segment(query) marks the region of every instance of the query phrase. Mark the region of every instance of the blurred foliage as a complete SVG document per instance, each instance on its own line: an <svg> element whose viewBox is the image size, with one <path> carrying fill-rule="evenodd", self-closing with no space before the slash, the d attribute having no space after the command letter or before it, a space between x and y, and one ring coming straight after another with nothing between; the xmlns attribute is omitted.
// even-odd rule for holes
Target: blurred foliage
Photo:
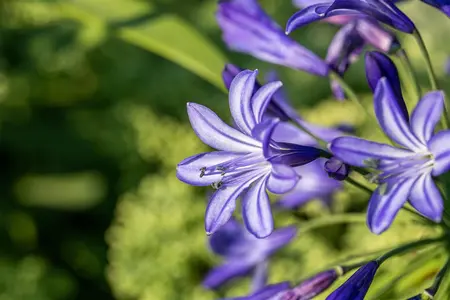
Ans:
<svg viewBox="0 0 450 300"><path fill-rule="evenodd" d="M2 165L0 188L0 238L3 246L0 252L0 299L213 299L219 296L247 294L249 280L238 281L217 293L204 290L200 285L203 276L219 260L207 251L203 222L206 189L192 188L179 182L174 175L175 165L185 157L206 150L191 130L185 112L185 102L194 101L207 105L227 119L227 102L220 83L220 70L226 57L244 67L268 70L273 67L242 54L227 53L214 19L215 1L189 0L40 1L0 0L0 158ZM364 224L337 225L302 234L286 249L275 256L271 265L270 281L291 280L295 282L349 255L381 249L425 235L431 229L416 225L405 225L406 215L387 233L379 237L370 234ZM293 102L307 119L330 125L345 122L355 124L363 135L382 138L373 126L364 122L352 103L338 103L331 99L327 81L310 75L277 67ZM428 285L442 258L437 252L433 259L419 260L421 253L414 253L391 262L383 267L371 292L374 299L399 299L401 292L410 295ZM450 45L442 42L450 32L441 28L450 21L429 7L414 3L405 7L417 22L432 53L435 66L440 75ZM335 27L325 24L316 24L294 34L296 38L309 48L324 56ZM364 212L367 202L366 196L351 187L339 194L330 210L335 212ZM288 1L263 0L262 4L282 25L294 10ZM348 80L370 105L362 64L358 62L347 76ZM412 38L402 36L425 87L427 83L422 61ZM313 201L299 212L304 220L327 215L330 211ZM298 222L286 212L276 212L277 226ZM393 288L378 296L395 278L401 278ZM407 269L412 261L418 261L414 268ZM441 78L448 86L449 78Z"/></svg>

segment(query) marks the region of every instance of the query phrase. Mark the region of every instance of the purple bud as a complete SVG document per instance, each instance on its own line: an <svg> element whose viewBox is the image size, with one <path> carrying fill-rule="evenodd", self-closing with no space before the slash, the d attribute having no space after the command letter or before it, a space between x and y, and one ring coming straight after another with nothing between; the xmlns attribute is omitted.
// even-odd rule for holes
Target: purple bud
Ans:
<svg viewBox="0 0 450 300"><path fill-rule="evenodd" d="M331 178L341 181L345 180L347 178L350 171L350 167L349 166L338 159L334 157L332 157L326 162L324 166L325 170Z"/></svg>
<svg viewBox="0 0 450 300"><path fill-rule="evenodd" d="M324 291L329 287L343 274L343 270L341 267L337 267L337 268L319 273L308 279L300 283L300 284L284 294L281 300L289 300L293 299L300 300L307 300L311 299Z"/></svg>
<svg viewBox="0 0 450 300"><path fill-rule="evenodd" d="M446 16L450 18L450 5L449 1L441 0L421 0L421 1L438 9L443 12Z"/></svg>
<svg viewBox="0 0 450 300"><path fill-rule="evenodd" d="M367 292L372 282L379 265L376 261L371 261L359 269L343 284L325 299L327 300L331 300L354 299L363 299Z"/></svg>
<svg viewBox="0 0 450 300"><path fill-rule="evenodd" d="M410 119L409 118L408 113L406 105L403 100L399 75L396 67L392 60L386 55L380 52L374 51L366 53L365 57L366 77L369 85L373 92L375 92L377 84L381 78L386 77L396 96L397 101L406 120Z"/></svg>

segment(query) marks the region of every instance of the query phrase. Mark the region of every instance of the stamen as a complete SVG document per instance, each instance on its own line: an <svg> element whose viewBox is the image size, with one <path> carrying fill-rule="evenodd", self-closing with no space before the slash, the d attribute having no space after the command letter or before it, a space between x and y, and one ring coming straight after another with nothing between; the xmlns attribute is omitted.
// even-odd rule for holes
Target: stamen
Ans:
<svg viewBox="0 0 450 300"><path fill-rule="evenodd" d="M205 175L206 171L206 167L202 167L201 169L200 167L200 178L201 178Z"/></svg>
<svg viewBox="0 0 450 300"><path fill-rule="evenodd" d="M223 183L224 182L220 181L218 182L213 182L211 185L212 188L216 190L220 189L222 187Z"/></svg>

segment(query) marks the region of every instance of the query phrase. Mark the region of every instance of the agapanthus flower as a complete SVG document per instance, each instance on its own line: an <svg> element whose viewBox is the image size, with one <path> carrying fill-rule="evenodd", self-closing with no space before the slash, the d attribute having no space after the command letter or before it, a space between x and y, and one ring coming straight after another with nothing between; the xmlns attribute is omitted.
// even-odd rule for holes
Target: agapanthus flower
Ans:
<svg viewBox="0 0 450 300"><path fill-rule="evenodd" d="M341 183L329 177L324 170L325 159L317 159L317 160L303 166L296 167L295 170L302 179L298 181L294 188L282 195L277 203L280 207L289 208L293 208L298 207L313 199L317 199L330 206L335 192L343 187ZM335 128L326 127L315 125L305 121L295 110L290 104L281 87L273 96L268 106L264 118L278 118L284 121L291 121L297 123L325 141L331 141L337 137L345 135L343 131ZM282 122L275 129L272 136L274 140L290 143L296 143L301 145L318 147L318 142L312 137L293 124L286 122ZM241 70L236 66L229 64L226 65L222 74L225 86L229 89L234 78ZM271 72L267 77L268 82L273 82L279 80L275 73ZM254 91L257 91L261 85L256 81Z"/></svg>
<svg viewBox="0 0 450 300"><path fill-rule="evenodd" d="M401 10L397 8L393 1L387 0L336 0L332 2L317 3L300 10L296 13L287 21L286 32L289 33L298 28L313 22L324 19L337 16L359 15L363 14L371 17L380 22L407 33L413 33L416 29L413 23Z"/></svg>
<svg viewBox="0 0 450 300"><path fill-rule="evenodd" d="M343 284L326 298L326 300L342 300L346 299L359 300L363 300L373 280L375 274L379 266L377 262L371 261L359 269Z"/></svg>
<svg viewBox="0 0 450 300"><path fill-rule="evenodd" d="M203 282L203 285L208 288L214 289L234 278L243 276L249 274L253 274L253 291L259 290L266 285L267 275L267 264L270 257L274 253L291 242L296 235L296 231L295 227L285 227L274 231L271 235L264 239L259 239L252 235L240 224L236 220L232 218L208 239L211 250L215 253L224 257L224 262L220 266L216 267L209 272Z"/></svg>
<svg viewBox="0 0 450 300"><path fill-rule="evenodd" d="M272 134L279 123L278 119L271 118L263 121L265 110L273 95L282 86L281 82L271 82L261 87L257 92L253 93L257 72L247 70L238 74L234 79L231 85L229 95L230 109L236 128L227 125L212 111L201 105L188 102L188 113L191 124L196 134L203 142L219 151L198 154L183 160L177 167L177 176L180 180L189 184L199 186L212 185L216 190L211 197L206 210L205 221L205 229L208 234L212 234L229 220L235 208L237 198L242 195L242 213L247 228L251 233L260 238L268 236L273 230L273 220L269 200L266 189L276 194L285 193L294 187L299 178L293 167L303 165L315 160L321 155L322 151L317 148L282 142L278 142L272 139Z"/></svg>
<svg viewBox="0 0 450 300"><path fill-rule="evenodd" d="M438 9L444 13L448 17L450 17L450 1L448 0L421 0L421 1Z"/></svg>
<svg viewBox="0 0 450 300"><path fill-rule="evenodd" d="M270 18L260 6L256 0L220 0L217 15L217 20L223 32L223 39L230 48L236 51L247 53L262 60L304 71L315 75L324 76L328 75L328 66L323 60L313 53L288 37L284 34L284 30Z"/></svg>
<svg viewBox="0 0 450 300"><path fill-rule="evenodd" d="M444 104L444 94L440 91L429 92L419 101L410 118L406 118L399 104L404 99L399 99L387 78L381 78L378 83L374 97L375 114L381 127L387 136L399 146L392 146L354 137L341 137L334 140L329 147L335 156L346 163L354 166L370 168L372 172L367 178L372 182L379 185L371 197L368 210L368 225L372 232L379 234L388 228L393 221L397 213L408 199L412 206L420 213L428 218L437 222L441 220L443 209L443 202L442 197L433 180L432 176L438 176L450 169L450 130L434 133L435 126L442 116Z"/></svg>

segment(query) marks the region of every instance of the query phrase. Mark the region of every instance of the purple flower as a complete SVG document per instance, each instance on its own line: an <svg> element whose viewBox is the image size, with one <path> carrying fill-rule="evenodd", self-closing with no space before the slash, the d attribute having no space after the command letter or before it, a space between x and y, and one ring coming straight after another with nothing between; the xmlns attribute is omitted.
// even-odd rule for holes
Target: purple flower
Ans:
<svg viewBox="0 0 450 300"><path fill-rule="evenodd" d="M436 8L440 10L449 17L450 17L450 1L448 0L420 0L423 2Z"/></svg>
<svg viewBox="0 0 450 300"><path fill-rule="evenodd" d="M341 181L345 180L348 176L350 171L350 167L346 164L344 163L340 160L334 157L331 158L325 162L324 168L327 173L330 177L339 181Z"/></svg>
<svg viewBox="0 0 450 300"><path fill-rule="evenodd" d="M215 253L224 257L224 263L210 271L204 280L203 285L208 288L213 289L217 288L226 282L236 277L240 277L248 274L253 273L254 279L253 290L259 290L266 285L267 273L267 263L269 258L272 254L292 241L296 234L296 229L293 227L287 227L276 230L269 236L264 239L259 239L249 233L236 221L232 218L223 226L210 237L209 241L211 250Z"/></svg>
<svg viewBox="0 0 450 300"><path fill-rule="evenodd" d="M379 266L377 262L373 261L363 266L359 269L342 285L327 297L326 300L342 300L346 299L359 300L363 300L372 282L374 276Z"/></svg>
<svg viewBox="0 0 450 300"><path fill-rule="evenodd" d="M386 24L401 31L408 33L412 33L415 31L415 27L413 23L402 11L398 9L392 1L388 0L336 0L333 2L325 2L311 5L303 9L296 13L287 21L286 32L289 33L296 29L312 22L336 16L360 15L362 14L367 15L382 23Z"/></svg>
<svg viewBox="0 0 450 300"><path fill-rule="evenodd" d="M373 170L369 177L371 181L379 185L370 199L368 211L368 225L372 232L378 234L384 231L389 227L399 210L408 199L412 206L424 216L437 222L441 220L443 209L443 202L442 197L432 178L441 174L450 169L450 131L446 130L435 134L434 129L442 114L444 103L444 94L439 91L430 92L421 99L411 115L410 119L405 117L402 109L398 103L402 101L395 92L387 78L382 78L377 85L374 97L375 114L381 127L388 137L400 147L373 142L354 137L341 137L334 140L329 147L335 156L346 163L360 167L367 167Z"/></svg>
<svg viewBox="0 0 450 300"><path fill-rule="evenodd" d="M235 208L237 198L242 195L242 207L243 217L247 228L251 233L260 238L268 236L273 231L273 222L269 199L265 188L276 194L285 193L294 187L299 178L293 167L303 165L317 159L323 152L317 148L276 141L272 140L272 134L279 123L278 119L269 118L263 121L263 116L267 106L273 95L281 86L281 82L271 82L261 87L257 92L253 93L257 74L257 71L246 70L238 74L232 82L229 95L230 108L233 119L237 129L226 124L213 112L200 104L188 103L188 113L191 124L196 134L203 142L219 151L198 154L184 160L177 166L177 177L182 181L195 186L211 185L216 189L209 202L205 217L205 228L208 234L212 234L229 220Z"/></svg>
<svg viewBox="0 0 450 300"><path fill-rule="evenodd" d="M281 27L277 24L265 13L256 0L221 0L219 4L217 15L217 20L223 32L223 39L230 48L236 51L247 53L262 60L296 69L302 70L315 75L324 76L328 75L328 66L324 61L313 53L286 36Z"/></svg>

